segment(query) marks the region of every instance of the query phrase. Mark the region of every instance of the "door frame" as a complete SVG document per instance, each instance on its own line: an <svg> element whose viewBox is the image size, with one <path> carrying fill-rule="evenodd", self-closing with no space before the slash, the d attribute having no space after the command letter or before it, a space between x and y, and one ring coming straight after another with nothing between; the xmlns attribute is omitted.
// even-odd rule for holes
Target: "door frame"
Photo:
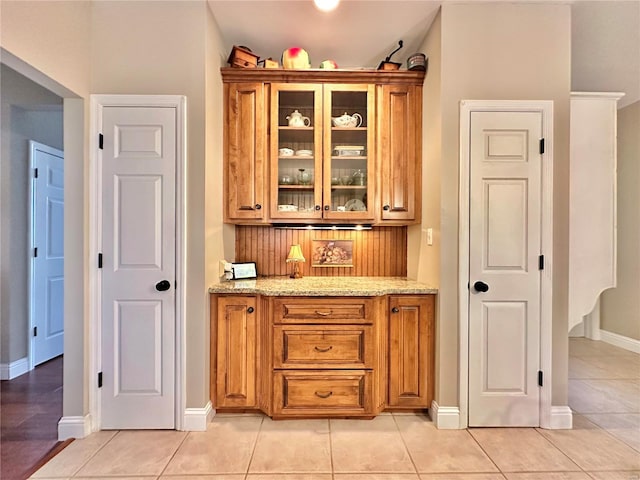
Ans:
<svg viewBox="0 0 640 480"><path fill-rule="evenodd" d="M64 168L64 151L33 140L29 140L29 175L28 173L29 183L28 191L29 199L29 211L30 215L29 224L29 246L30 250L28 274L28 330L27 334L28 342L28 371L33 370L35 366L34 351L35 338L32 333L34 326L35 296L35 268L34 245L36 236L35 227L35 178L34 174L35 166L35 157L34 152L39 146L62 152L63 156L63 170ZM64 219L62 229L64 234Z"/></svg>
<svg viewBox="0 0 640 480"><path fill-rule="evenodd" d="M107 107L168 107L176 109L176 175L175 179L176 223L176 261L175 334L175 430L183 430L186 396L186 356L185 339L186 297L186 241L186 161L187 149L186 138L187 100L185 96L177 95L90 95L90 123L89 210L89 278L89 331L90 345L89 366L89 406L91 418L91 431L101 430L101 402L97 379L101 364L102 316L101 276L97 264L97 256L101 249L102 220L101 158L98 147L99 135L102 125L102 108Z"/></svg>
<svg viewBox="0 0 640 480"><path fill-rule="evenodd" d="M544 268L541 272L540 297L540 370L544 372L544 381L540 391L539 418L541 428L559 428L559 423L556 427L552 418L552 291L553 281L553 101L544 100L532 101L506 100L461 100L460 105L459 212L458 294L459 304L459 390L460 428L468 428L469 378L469 294L470 208L470 146L471 112L538 112L542 114L542 134L545 141L545 151L543 155L541 183L541 254L544 254Z"/></svg>

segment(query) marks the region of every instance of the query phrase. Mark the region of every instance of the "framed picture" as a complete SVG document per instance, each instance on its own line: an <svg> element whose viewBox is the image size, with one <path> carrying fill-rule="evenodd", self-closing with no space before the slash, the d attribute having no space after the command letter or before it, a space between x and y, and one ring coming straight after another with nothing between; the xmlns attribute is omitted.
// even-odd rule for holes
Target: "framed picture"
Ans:
<svg viewBox="0 0 640 480"><path fill-rule="evenodd" d="M353 240L312 240L312 267L353 267Z"/></svg>
<svg viewBox="0 0 640 480"><path fill-rule="evenodd" d="M256 264L255 262L245 262L243 263L232 263L233 279L252 279L257 277Z"/></svg>

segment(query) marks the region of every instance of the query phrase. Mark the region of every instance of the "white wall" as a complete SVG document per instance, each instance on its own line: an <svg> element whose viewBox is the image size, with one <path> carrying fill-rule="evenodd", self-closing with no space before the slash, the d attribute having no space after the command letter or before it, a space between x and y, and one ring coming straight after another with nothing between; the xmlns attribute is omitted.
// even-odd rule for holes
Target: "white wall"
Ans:
<svg viewBox="0 0 640 480"><path fill-rule="evenodd" d="M88 389L89 373L85 367L85 333L88 321L86 279L89 266L86 255L88 243L86 200L86 160L88 156L88 97L90 90L90 1L63 0L54 2L45 2L26 0L3 0L0 4L0 46L3 52L2 61L64 98L64 130L63 139L65 154L65 231L64 250L76 255L65 255L65 344L63 416L84 416L88 411Z"/></svg>
<svg viewBox="0 0 640 480"><path fill-rule="evenodd" d="M221 178L222 174L222 90L219 69L225 55L218 29L205 1L137 1L117 2L97 0L93 2L91 56L96 60L92 68L92 92L102 94L174 94L187 96L187 132L186 275L186 407L202 408L209 399L208 365L209 361L208 285L211 281L213 265L223 258Z"/></svg>
<svg viewBox="0 0 640 480"><path fill-rule="evenodd" d="M567 280L566 248L568 237L568 156L571 26L569 5L545 3L449 3L445 2L423 45L423 52L430 57L425 89L439 90L439 95L427 91L425 98L423 166L426 177L431 171L437 176L438 188L428 176L422 192L428 205L423 210L423 228L435 227L434 246L429 248L424 241L419 241L418 252L409 253L420 258L418 280L429 281L439 276L438 314L436 327L437 349L436 401L441 405L458 406L458 227L459 101L464 100L517 99L554 100L554 259L553 338L553 405L567 405L568 348L567 331ZM410 240L410 248L418 243Z"/></svg>
<svg viewBox="0 0 640 480"><path fill-rule="evenodd" d="M604 292L601 298L601 329L640 341L640 270L640 112L640 101L618 110L617 205L617 287Z"/></svg>
<svg viewBox="0 0 640 480"><path fill-rule="evenodd" d="M29 229L30 225L29 196L29 139L60 149L63 145L63 121L62 99L2 64L0 75L2 134L0 173L1 210L0 273L3 280L0 284L0 363L9 363L26 357L28 353L28 301L28 274L31 255Z"/></svg>

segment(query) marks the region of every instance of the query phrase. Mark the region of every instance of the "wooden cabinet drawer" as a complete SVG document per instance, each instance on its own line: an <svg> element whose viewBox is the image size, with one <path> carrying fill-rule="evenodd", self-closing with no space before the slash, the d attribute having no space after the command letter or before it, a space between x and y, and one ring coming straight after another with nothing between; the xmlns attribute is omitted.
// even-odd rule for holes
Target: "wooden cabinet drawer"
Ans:
<svg viewBox="0 0 640 480"><path fill-rule="evenodd" d="M342 416L357 416L372 415L372 375L370 371L352 370L344 371L279 371L274 373L274 416Z"/></svg>
<svg viewBox="0 0 640 480"><path fill-rule="evenodd" d="M373 368L374 358L372 327L356 325L352 326L328 326L318 327L303 325L298 326L276 325L274 329L274 368L337 368L358 369Z"/></svg>
<svg viewBox="0 0 640 480"><path fill-rule="evenodd" d="M356 297L324 298L305 297L307 298L288 297L274 299L274 316L273 320L275 324L299 323L314 324L363 324L372 323L374 318L374 304L373 299Z"/></svg>

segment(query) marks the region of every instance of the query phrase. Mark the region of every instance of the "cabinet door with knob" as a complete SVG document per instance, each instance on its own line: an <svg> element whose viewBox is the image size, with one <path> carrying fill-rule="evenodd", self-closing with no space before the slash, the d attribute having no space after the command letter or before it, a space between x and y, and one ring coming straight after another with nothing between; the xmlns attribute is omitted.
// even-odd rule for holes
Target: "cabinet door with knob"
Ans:
<svg viewBox="0 0 640 480"><path fill-rule="evenodd" d="M261 223L267 220L266 196L267 148L265 87L264 83L228 83L224 85L225 91L225 126L224 149L225 168L224 185L224 221L231 223Z"/></svg>
<svg viewBox="0 0 640 480"><path fill-rule="evenodd" d="M421 132L422 91L421 87L410 85L383 85L378 87L378 149L380 157L380 168L378 218L385 224L407 224L419 221L421 213Z"/></svg>
<svg viewBox="0 0 640 480"><path fill-rule="evenodd" d="M434 295L391 295L389 299L389 358L388 401L387 406L391 408L429 408L433 399L434 357Z"/></svg>
<svg viewBox="0 0 640 480"><path fill-rule="evenodd" d="M256 388L258 312L256 310L256 297L244 296L220 296L212 298L211 309L216 312L211 329L216 337L211 346L215 353L212 357L216 364L210 367L216 372L215 389L212 384L212 391L215 391L215 407L227 407L248 408L257 407L257 395Z"/></svg>

